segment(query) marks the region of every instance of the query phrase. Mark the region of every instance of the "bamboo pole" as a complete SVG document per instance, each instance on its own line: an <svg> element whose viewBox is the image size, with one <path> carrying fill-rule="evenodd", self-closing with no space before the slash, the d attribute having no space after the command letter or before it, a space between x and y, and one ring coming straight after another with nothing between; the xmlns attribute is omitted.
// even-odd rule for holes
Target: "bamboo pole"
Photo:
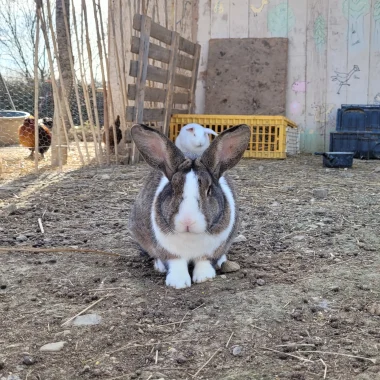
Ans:
<svg viewBox="0 0 380 380"><path fill-rule="evenodd" d="M36 25L35 50L34 59L34 106L35 128L35 147L38 153L39 139L39 135L38 131L39 129L38 122L38 118L39 114L38 111L39 89L39 85L38 62L39 40L40 24L40 20L37 16ZM34 164L35 162L35 172L38 173L38 155L35 150ZM36 14L37 12L37 8L41 5L36 3Z"/></svg>
<svg viewBox="0 0 380 380"><path fill-rule="evenodd" d="M114 45L114 49L116 61L117 75L118 75L121 86L122 98L122 105L123 109L122 116L122 120L124 123L125 126L126 124L126 120L125 115L126 117L127 101L127 92L125 86L125 79L123 78L123 74L121 70L120 60L118 47L116 39L116 31L115 24L114 11L113 7L110 15L109 13L109 22L111 23L113 38Z"/></svg>
<svg viewBox="0 0 380 380"><path fill-rule="evenodd" d="M105 41L105 35L103 25L102 11L101 6L99 1L98 7L99 11L101 31L102 40L104 49L105 61L106 65L107 77L108 81L107 82L109 95L108 99L110 103L108 105L111 111L111 117L113 121L113 134L115 145L114 143L115 157L116 162L118 162L118 147L116 129L116 125L114 124L115 120L115 111L113 98L112 87L110 84L110 78L111 72L110 74L109 56L107 52ZM108 14L110 14L110 1L108 4ZM124 111L122 114L122 121L124 126ZM110 32L108 36L110 39ZM107 45L110 46L110 44Z"/></svg>
<svg viewBox="0 0 380 380"><path fill-rule="evenodd" d="M87 51L89 62L88 61L90 72L91 86L92 92L94 109L96 126L97 126L97 130L99 141L99 150L102 151L100 129L99 117L97 104L95 84L94 81L93 69L92 60L93 60L92 55L92 50L90 44L89 35L88 22L87 11L86 0L82 0L82 10L84 17L84 22L86 33L86 41Z"/></svg>
<svg viewBox="0 0 380 380"><path fill-rule="evenodd" d="M48 57L49 65L51 73L53 94L54 100L54 106L56 117L54 124L56 124L57 129L56 131L58 139L58 166L62 172L62 157L60 137L60 129L61 127L59 117L60 116L62 120L61 120L64 125L63 117L60 106L59 94L56 81L54 74L54 67L47 30L46 26L45 17L42 5L42 3L38 3L37 12L37 16L40 20L41 24L41 29L43 33L45 42L46 50Z"/></svg>
<svg viewBox="0 0 380 380"><path fill-rule="evenodd" d="M101 72L103 91L104 116L104 130L106 141L106 161L108 166L110 163L110 155L109 122L108 111L107 88L103 60L103 50L102 46L100 33L99 28L99 24L96 9L96 5L95 0L92 0L93 8L95 23L97 39L97 44L99 56ZM117 142L115 139L115 145ZM112 117L113 119L113 114ZM115 132L115 127L114 130Z"/></svg>
<svg viewBox="0 0 380 380"><path fill-rule="evenodd" d="M85 146L87 160L90 164L90 158L87 144L86 137L83 126L84 125L82 112L81 105L76 77L75 69L74 66L73 55L69 54L70 65L73 76L73 82L76 98L78 110L80 121L82 128L82 135ZM65 27L66 30L67 42L70 47L70 51L72 54L72 48L71 43L70 32L68 24L68 16L66 8L65 1L62 1ZM77 135L76 134L75 130L73 130L73 134Z"/></svg>
<svg viewBox="0 0 380 380"><path fill-rule="evenodd" d="M92 111L85 78L85 70L83 48L83 44L84 43L80 44L76 19L74 0L72 0L71 3L72 12L74 29L76 40L77 50L78 54L81 83L82 88L85 101L86 111L89 119L90 127L93 136L95 152L95 155L99 165L103 164L102 163L101 150L99 153L98 149L97 140ZM83 34L83 23L82 21L81 26L82 36ZM84 123L82 126L82 133L84 133L83 129L84 127Z"/></svg>
<svg viewBox="0 0 380 380"><path fill-rule="evenodd" d="M68 96L63 79L62 71L60 61L61 60L57 59L57 64L59 76L61 79L61 83L60 83L62 91L63 97L63 101L64 105L69 121L71 130L74 130L74 124L70 108L68 101ZM49 25L53 43L53 49L56 57L58 57L58 48L55 33L53 28L51 8L50 5L50 0L46 0L47 7L49 20L50 20ZM85 164L83 156L76 133L73 133L75 142L79 155L82 166L86 165ZM69 147L69 139L67 133L66 124L64 121L63 126L67 141ZM64 0L62 0L63 6L64 8ZM65 25L67 22L66 17L65 19ZM71 49L70 51L70 57L72 54ZM64 115L61 116L64 117Z"/></svg>
<svg viewBox="0 0 380 380"><path fill-rule="evenodd" d="M62 103L60 93L58 89L58 85L55 80L56 96L55 106L54 110L58 109L57 110L60 120L62 124L58 123L58 133L56 136L58 137L58 141L57 148L58 146L59 167L62 172L62 167L63 161L67 163L68 152L69 144L69 140L66 128L65 127L65 122L61 104ZM49 24L49 29L53 30L52 27L53 23L52 20L51 13L49 10L47 17ZM63 130L66 142L65 146L62 145L61 137L60 132L61 134L61 127ZM65 160L63 160L62 152L62 147L66 148ZM43 7L41 7L43 18L43 20L46 20L45 12ZM54 47L55 40L52 34L53 45ZM47 36L46 22L45 22L46 36ZM49 51L50 49L50 43L49 45ZM54 54L57 56L57 53ZM54 73L54 69L52 72Z"/></svg>

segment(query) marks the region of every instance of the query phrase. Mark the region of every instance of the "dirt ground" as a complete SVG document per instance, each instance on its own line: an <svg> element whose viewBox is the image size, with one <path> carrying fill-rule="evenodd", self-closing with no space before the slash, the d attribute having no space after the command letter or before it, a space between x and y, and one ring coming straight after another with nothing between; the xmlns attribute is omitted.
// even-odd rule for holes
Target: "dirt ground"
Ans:
<svg viewBox="0 0 380 380"><path fill-rule="evenodd" d="M60 174L49 171L1 181L0 247L20 248L24 246L38 248L65 247L90 248L122 255L118 257L97 253L61 252L0 251L0 379L44 380L99 379L183 380L188 379L263 380L305 379L358 380L380 380L380 161L356 161L350 170L329 170L322 167L321 157L304 156L280 161L243 160L231 173L238 185L242 222L240 242L234 243L229 258L242 266L236 273L219 274L212 282L197 284L183 291L164 287L164 275L155 272L151 261L140 254L129 237L127 223L129 210L147 172L146 164L74 170ZM99 325L75 326L64 322L91 305L86 313L94 313L101 317ZM66 342L59 352L41 352L42 345L61 341ZM38 218L42 221L44 233L39 229Z"/></svg>

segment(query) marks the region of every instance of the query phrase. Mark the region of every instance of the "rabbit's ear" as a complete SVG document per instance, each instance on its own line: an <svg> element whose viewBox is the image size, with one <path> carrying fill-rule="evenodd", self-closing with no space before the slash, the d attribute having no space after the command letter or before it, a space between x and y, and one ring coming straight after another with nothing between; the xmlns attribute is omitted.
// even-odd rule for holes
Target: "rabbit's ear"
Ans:
<svg viewBox="0 0 380 380"><path fill-rule="evenodd" d="M185 158L181 151L164 135L158 131L145 125L139 124L135 124L131 129L131 136L141 154L147 163L152 167L159 170L164 173L166 177L170 180L180 164L185 160Z"/></svg>
<svg viewBox="0 0 380 380"><path fill-rule="evenodd" d="M251 134L250 127L244 124L235 126L226 130L216 137L203 154L200 161L213 173L216 178L220 178L226 170L229 170L239 162L248 146Z"/></svg>
<svg viewBox="0 0 380 380"><path fill-rule="evenodd" d="M204 132L208 134L211 134L217 136L219 135L214 131L213 130L208 128L204 128Z"/></svg>

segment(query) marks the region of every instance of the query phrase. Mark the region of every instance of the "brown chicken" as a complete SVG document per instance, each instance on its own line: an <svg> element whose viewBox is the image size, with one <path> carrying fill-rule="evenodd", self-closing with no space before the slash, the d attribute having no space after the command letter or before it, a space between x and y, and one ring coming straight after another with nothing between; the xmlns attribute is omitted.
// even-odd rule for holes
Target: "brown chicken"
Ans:
<svg viewBox="0 0 380 380"><path fill-rule="evenodd" d="M35 149L35 119L33 116L29 116L24 119L24 123L19 128L18 133L19 137L19 141L21 145L30 149L31 151L29 158L33 158ZM44 153L47 152L51 145L51 132L48 127L41 123L38 127L38 134L39 142L38 151L44 159Z"/></svg>
<svg viewBox="0 0 380 380"><path fill-rule="evenodd" d="M113 127L112 124L109 129L109 140L111 149L114 150L115 145L113 129L115 126L116 130L117 145L119 144L122 138L122 132L120 128L120 117L118 114L117 116ZM103 133L102 140L105 145L106 143L106 137L105 130Z"/></svg>

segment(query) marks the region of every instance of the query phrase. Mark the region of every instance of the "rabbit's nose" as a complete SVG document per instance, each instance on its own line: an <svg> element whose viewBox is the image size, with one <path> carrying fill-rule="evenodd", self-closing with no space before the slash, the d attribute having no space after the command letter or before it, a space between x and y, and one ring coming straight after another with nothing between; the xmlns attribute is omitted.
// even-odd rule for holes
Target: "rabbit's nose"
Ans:
<svg viewBox="0 0 380 380"><path fill-rule="evenodd" d="M180 224L182 224L185 228L186 226L186 232L190 232L190 227L197 223L195 222L197 221L195 221L191 219L185 219L181 221L180 220Z"/></svg>

